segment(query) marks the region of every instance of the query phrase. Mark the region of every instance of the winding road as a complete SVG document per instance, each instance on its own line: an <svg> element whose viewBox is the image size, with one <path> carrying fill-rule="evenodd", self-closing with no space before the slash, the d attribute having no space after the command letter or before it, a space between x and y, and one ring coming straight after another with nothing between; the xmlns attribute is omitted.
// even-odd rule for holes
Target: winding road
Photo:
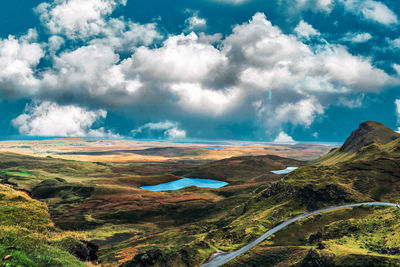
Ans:
<svg viewBox="0 0 400 267"><path fill-rule="evenodd" d="M215 267L220 266L226 263L244 253L257 245L262 242L269 237L279 231L285 228L291 224L307 217L315 215L321 213L333 210L362 206L391 206L398 207L400 210L400 205L398 204L383 202L367 202L363 203L350 204L339 206L334 206L322 209L307 213L302 214L298 216L284 222L273 228L252 242L245 246L235 251L226 253L220 253L201 266L202 267Z"/></svg>

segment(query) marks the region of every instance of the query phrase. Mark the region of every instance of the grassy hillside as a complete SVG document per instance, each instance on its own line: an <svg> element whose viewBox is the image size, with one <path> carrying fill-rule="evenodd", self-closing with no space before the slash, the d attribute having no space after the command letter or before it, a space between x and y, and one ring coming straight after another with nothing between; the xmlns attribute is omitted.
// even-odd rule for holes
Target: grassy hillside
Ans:
<svg viewBox="0 0 400 267"><path fill-rule="evenodd" d="M67 233L57 230L52 223L47 208L45 204L36 200L31 199L26 193L16 191L4 185L0 185L0 261L3 266L88 266L70 254L76 252L75 245L81 243L79 236L71 236ZM70 240L69 244L65 243L66 238Z"/></svg>
<svg viewBox="0 0 400 267"><path fill-rule="evenodd" d="M288 175L274 186L259 193L254 199L262 199L258 202L254 200L249 206L249 212L237 219L237 226L261 220L267 225L274 216L282 220L308 210L314 210L328 206L367 201L381 201L396 202L400 200L400 141L396 132L374 122L366 122L352 134L343 146L332 151L327 155L314 162L313 166L302 167ZM328 214L319 215L291 226L233 262L227 266L258 266L262 262L271 262L271 266L355 266L397 266L400 262L400 245L398 237L400 212L396 208L359 208L345 211L335 211ZM259 212L268 207L268 211ZM234 227L234 232L241 232Z"/></svg>
<svg viewBox="0 0 400 267"><path fill-rule="evenodd" d="M396 208L361 207L350 209L340 210L314 216L298 222L273 236L258 247L230 262L225 266L344 266L398 266L400 262L400 240L399 236L400 222L400 211Z"/></svg>
<svg viewBox="0 0 400 267"><path fill-rule="evenodd" d="M400 134L377 122L368 121L361 124L358 129L354 131L341 147L334 149L324 156L312 162L318 165L333 165L353 161L361 161L368 160L370 161L376 158L383 157L400 158L400 142L399 140Z"/></svg>
<svg viewBox="0 0 400 267"><path fill-rule="evenodd" d="M206 261L210 254L218 250L232 251L248 243L283 221L305 212L328 206L376 200L394 202L400 200L400 141L397 134L383 126L372 122L368 122L361 125L341 148L336 149L320 159L309 164L300 161L273 156L254 156L238 157L212 162L183 162L173 161L162 163L97 163L70 161L50 158L41 159L13 154L0 154L0 181L16 188L27 190L35 198L47 203L51 217L56 226L75 235L80 235L100 246L99 261L103 266L197 266ZM378 265L399 264L397 252L398 211L388 208L359 208L334 212L300 222L272 238L231 264L257 266L262 262L285 265L309 266L316 262L322 262L326 265L354 265L357 261L372 266ZM182 177L211 178L229 182L228 186L218 189L204 189L193 187L167 192L152 192L141 190L139 186L168 182ZM71 247L87 247L81 238L65 239L63 233L53 228L59 237L48 236L48 243L75 252ZM297 170L287 175L272 175L271 170L283 169L289 166L300 166Z"/></svg>

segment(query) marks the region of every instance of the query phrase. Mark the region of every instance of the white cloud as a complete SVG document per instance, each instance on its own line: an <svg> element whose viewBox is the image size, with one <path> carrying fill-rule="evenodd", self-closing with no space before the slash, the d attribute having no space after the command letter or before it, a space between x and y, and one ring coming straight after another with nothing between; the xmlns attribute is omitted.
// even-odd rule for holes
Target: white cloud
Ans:
<svg viewBox="0 0 400 267"><path fill-rule="evenodd" d="M20 115L12 121L13 125L17 128L20 134L32 136L54 136L77 137L89 136L98 137L115 137L119 136L109 131L105 131L104 128L91 129L92 125L97 121L106 117L108 113L104 110L89 111L83 108L73 105L61 106L55 103L44 101L46 102L36 103L27 107L24 113Z"/></svg>
<svg viewBox="0 0 400 267"><path fill-rule="evenodd" d="M276 138L275 138L273 142L275 143L282 144L290 144L295 143L294 139L290 136L284 132L282 130Z"/></svg>
<svg viewBox="0 0 400 267"><path fill-rule="evenodd" d="M249 1L250 0L214 0L212 1L218 2L230 4L235 5L239 5Z"/></svg>
<svg viewBox="0 0 400 267"><path fill-rule="evenodd" d="M178 127L178 123L177 122L173 122L166 120L168 121L164 121L155 123L151 122L131 131L131 134L135 137L164 137L174 139L181 139L186 138L186 131Z"/></svg>
<svg viewBox="0 0 400 267"><path fill-rule="evenodd" d="M41 3L35 10L40 15L40 19L43 25L49 30L51 34L65 36L65 38L75 40L89 40L93 44L98 44L107 45L118 51L133 51L137 44L146 45L150 45L155 40L161 37L156 28L156 24L152 23L143 25L124 20L123 18L108 18L118 5L126 5L126 0L56 0L52 3Z"/></svg>
<svg viewBox="0 0 400 267"><path fill-rule="evenodd" d="M102 36L91 40L89 44L95 44L107 46L113 49L118 52L133 52L139 45L143 45L147 46L153 44L154 41L161 39L161 34L157 31L155 23L143 24L134 23L129 21L125 21L121 19L112 18L107 21L105 26L102 30Z"/></svg>
<svg viewBox="0 0 400 267"><path fill-rule="evenodd" d="M0 40L0 92L6 95L28 95L35 92L40 81L36 78L34 69L39 63L44 56L44 52L38 43L30 43L32 40L31 32L17 40L14 36L10 36L6 39Z"/></svg>
<svg viewBox="0 0 400 267"><path fill-rule="evenodd" d="M126 74L126 69L130 67L130 62L123 62L119 63L120 57L110 47L101 45L84 46L72 51L63 52L58 56L54 56L53 61L54 68L43 73L43 78L41 82L42 93L53 98L59 98L66 93L76 99L106 103L106 106L114 106L123 105L131 102L130 95L134 95L140 88L143 85L137 77L132 77Z"/></svg>
<svg viewBox="0 0 400 267"><path fill-rule="evenodd" d="M42 4L38 10L44 24L52 35L47 43L37 44L35 31L20 39L11 37L0 42L0 78L1 91L19 92L22 96L64 103L66 99L74 105L96 107L100 110L111 108L117 109L122 108L131 114L134 120L145 114L147 120L162 121L166 118L177 122L191 116L195 119L217 123L231 116L243 121L250 118L256 118L275 135L281 128L282 122L307 127L330 105L342 96L358 93L381 90L398 82L398 77L389 75L372 65L370 58L352 55L344 46L326 43L307 45L293 34L285 34L261 13L256 13L248 22L234 26L232 33L223 38L221 34L212 35L191 33L167 36L162 44L152 45L160 36L155 24L136 24L123 18L111 18L111 13L121 1L101 0L87 0L89 14L73 14L78 0L58 0L52 4ZM298 26L296 32L301 36L313 36L319 33L303 20ZM183 131L176 126L159 130L163 136L183 136ZM36 68L45 52L49 66L41 69ZM331 6L331 1L317 1L325 7ZM11 46L2 53L1 45ZM155 131L148 126L142 131ZM71 48L63 49L72 42Z"/></svg>
<svg viewBox="0 0 400 267"><path fill-rule="evenodd" d="M324 63L324 68L329 75L332 82L343 85L355 91L375 91L394 82L392 78L382 70L372 66L370 59L351 55L344 47L338 47L333 50L323 52L320 56L324 58L320 60Z"/></svg>
<svg viewBox="0 0 400 267"><path fill-rule="evenodd" d="M400 123L400 99L396 99L394 103L395 103L396 109L397 122ZM400 126L397 130L397 132L399 132L400 134Z"/></svg>
<svg viewBox="0 0 400 267"><path fill-rule="evenodd" d="M178 103L185 109L190 112L199 113L205 114L213 116L217 116L222 114L226 112L231 108L235 107L240 100L240 91L234 88L224 91L218 90L214 90L202 87L200 84L192 83L179 83L171 85L171 89L179 98Z"/></svg>
<svg viewBox="0 0 400 267"><path fill-rule="evenodd" d="M324 44L315 49L301 42L294 35L286 34L267 20L264 14L258 13L248 22L234 27L233 32L223 40L203 34L199 36L194 33L169 36L160 47L152 48L143 46L135 49L135 54L121 62L114 46L106 43L94 42L71 51L63 52L53 58L54 65L53 69L44 73L42 83L43 93L56 99L67 94L77 101L92 101L101 106L113 106L156 105L177 120L181 117L194 116L217 118L232 112L241 116L256 116L248 112L254 111L250 103L263 98L263 93L273 91L273 101L262 102L255 110L258 118L265 122L267 127L279 129L281 123L289 122L296 125L309 126L317 116L323 113L323 107L331 103L326 94L346 94L352 92L377 91L392 83L394 79L381 70L372 66L370 59L352 55L341 45ZM212 44L215 40L220 42L219 47ZM271 114L278 118L272 121Z"/></svg>
<svg viewBox="0 0 400 267"><path fill-rule="evenodd" d="M397 16L391 9L381 2L377 1L369 0L338 0L343 3L346 10L362 17L367 20L373 21L385 25L389 25L398 24L398 20Z"/></svg>
<svg viewBox="0 0 400 267"><path fill-rule="evenodd" d="M392 66L393 68L396 72L399 77L400 75L400 65L399 64L395 64L395 62Z"/></svg>
<svg viewBox="0 0 400 267"><path fill-rule="evenodd" d="M188 82L203 81L213 76L215 70L222 65L226 63L226 57L220 53L220 51L210 44L199 42L199 37L193 32L187 35L182 34L170 37L166 40L161 48L153 49L142 47L138 48L132 58L133 58L135 71L140 73L144 77L156 80Z"/></svg>
<svg viewBox="0 0 400 267"><path fill-rule="evenodd" d="M400 121L400 99L396 99L398 100L395 100L396 110L396 114L398 118L398 121Z"/></svg>
<svg viewBox="0 0 400 267"><path fill-rule="evenodd" d="M320 35L320 34L314 27L303 20L301 20L294 30L294 31L298 37L303 38L310 39L310 37L316 36Z"/></svg>
<svg viewBox="0 0 400 267"><path fill-rule="evenodd" d="M395 13L389 9L386 5L380 2L372 1L365 1L361 10L362 13L365 18L368 19L378 22L385 25L396 24L398 23L398 19Z"/></svg>
<svg viewBox="0 0 400 267"><path fill-rule="evenodd" d="M52 54L56 53L62 46L65 42L65 41L62 37L55 35L54 35L50 37L48 41L49 52Z"/></svg>
<svg viewBox="0 0 400 267"><path fill-rule="evenodd" d="M97 35L101 33L106 24L104 18L106 16L111 14L117 5L123 3L123 1L113 0L56 0L52 3L41 3L36 9L36 11L40 16L42 22L52 34L61 34L66 36L70 39L86 38L88 37Z"/></svg>
<svg viewBox="0 0 400 267"><path fill-rule="evenodd" d="M294 125L303 125L308 128L314 120L317 115L323 114L323 107L315 98L311 97L311 98L301 100L296 103L285 103L279 106L275 110L275 115L272 119L271 123L278 123L278 125L285 122L290 122Z"/></svg>
<svg viewBox="0 0 400 267"><path fill-rule="evenodd" d="M287 8L288 7L292 9L292 13L295 10L299 11L304 10L312 10L318 12L327 12L329 13L331 11L334 4L334 0L295 0L295 4L293 6L293 2L283 1L282 4L285 4Z"/></svg>
<svg viewBox="0 0 400 267"><path fill-rule="evenodd" d="M185 21L186 26L187 24L186 31L191 31L195 30L204 29L207 25L207 20L203 18L199 17L198 12L192 12L192 15L188 18Z"/></svg>
<svg viewBox="0 0 400 267"><path fill-rule="evenodd" d="M368 41L373 38L371 34L369 33L355 33L349 32L345 34L345 35L341 40L345 42L358 43L363 43Z"/></svg>
<svg viewBox="0 0 400 267"><path fill-rule="evenodd" d="M393 40L388 40L389 43L392 47L397 49L400 48L400 38L397 38Z"/></svg>
<svg viewBox="0 0 400 267"><path fill-rule="evenodd" d="M171 128L166 131L165 134L168 138L179 139L186 138L186 132L187 131L176 128Z"/></svg>
<svg viewBox="0 0 400 267"><path fill-rule="evenodd" d="M340 96L337 100L337 101L336 105L343 106L350 108L357 108L362 106L363 105L363 101L365 97L365 94L358 94L357 96L349 98L344 96Z"/></svg>
<svg viewBox="0 0 400 267"><path fill-rule="evenodd" d="M256 88L264 91L271 90L278 90L314 92L350 92L354 90L375 91L392 82L392 78L383 71L372 66L370 59L351 55L344 46L327 44L319 46L315 51L291 35L286 35L268 21L263 14L257 13L249 23L236 26L232 34L223 41L223 51L231 62L228 66L235 64L240 64L240 71L237 75L246 86ZM240 61L236 62L237 57Z"/></svg>

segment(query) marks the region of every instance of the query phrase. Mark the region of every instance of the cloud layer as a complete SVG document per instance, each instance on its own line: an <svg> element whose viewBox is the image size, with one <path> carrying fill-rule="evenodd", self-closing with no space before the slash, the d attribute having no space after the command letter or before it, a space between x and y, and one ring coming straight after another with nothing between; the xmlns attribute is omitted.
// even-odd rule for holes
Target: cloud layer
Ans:
<svg viewBox="0 0 400 267"><path fill-rule="evenodd" d="M108 113L104 110L89 111L73 105L61 106L55 103L47 102L42 102L40 103L36 103L26 107L25 112L12 121L13 125L18 128L20 134L31 136L54 136L77 137L83 137L87 136L94 137L119 137L110 131L106 131L102 128L92 129L92 125L97 121L106 117Z"/></svg>
<svg viewBox="0 0 400 267"><path fill-rule="evenodd" d="M310 24L302 19L292 33L286 33L270 22L264 13L256 13L249 21L234 26L229 35L197 33L191 32L205 27L208 23L195 12L186 20L184 33L164 35L155 23L139 24L123 17L116 18L112 17L114 9L126 6L126 1L120 0L56 0L50 3L42 3L35 10L40 19L42 28L38 30L32 29L20 37L12 36L0 40L0 94L6 97L23 98L34 98L40 101L29 106L25 112L12 122L22 134L35 135L64 135L68 136L91 135L114 135L103 129L90 129L96 121L106 116L106 110L123 111L129 114L139 127L132 131L133 136L156 130L166 137L182 138L191 133L178 127L189 120L201 120L214 125L232 118L239 120L256 120L271 138L282 132L282 125L289 124L308 128L331 104L336 104L339 97L343 103L351 103L350 99L355 93L378 92L399 83L398 75L390 75L373 64L370 58L352 54L345 45L331 44ZM339 0L347 10L368 20L387 25L397 24L397 16L384 4L370 0L366 1ZM327 0L313 1L296 1L300 8L314 7L323 12L330 12L335 2ZM343 42L362 43L372 38L370 33L349 33L341 38ZM72 114L62 116L66 127L61 127L55 118L66 113ZM41 36L36 32L46 32Z"/></svg>

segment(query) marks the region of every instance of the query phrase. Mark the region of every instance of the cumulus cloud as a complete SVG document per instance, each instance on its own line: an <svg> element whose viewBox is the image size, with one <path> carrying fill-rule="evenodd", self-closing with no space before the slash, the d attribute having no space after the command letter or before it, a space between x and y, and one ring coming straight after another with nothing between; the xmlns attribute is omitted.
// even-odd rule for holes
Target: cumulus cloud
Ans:
<svg viewBox="0 0 400 267"><path fill-rule="evenodd" d="M275 115L273 121L270 123L278 123L280 124L286 122L290 122L294 125L303 125L309 127L314 120L316 116L324 113L322 105L315 99L311 97L312 98L300 100L299 102L293 103L285 103L277 107L275 111Z"/></svg>
<svg viewBox="0 0 400 267"><path fill-rule="evenodd" d="M43 57L44 53L39 43L32 42L32 36L28 36L33 32L27 34L29 35L22 36L19 40L13 36L10 36L6 39L0 40L0 92L7 96L21 95L33 93L38 89L39 81L35 74L35 68Z"/></svg>
<svg viewBox="0 0 400 267"><path fill-rule="evenodd" d="M212 90L207 88L203 88L200 84L192 83L178 83L172 85L171 89L178 95L179 99L178 103L187 110L197 113L201 113L209 115L220 115L222 114L231 108L235 107L240 100L240 91L234 88L224 91L218 90L220 91Z"/></svg>
<svg viewBox="0 0 400 267"><path fill-rule="evenodd" d="M317 30L313 28L314 27L303 20L301 20L294 30L298 37L303 38L310 39L311 37L320 35L320 34Z"/></svg>
<svg viewBox="0 0 400 267"><path fill-rule="evenodd" d="M387 6L381 2L377 1L369 0L338 0L342 2L346 10L350 12L360 16L367 20L373 21L385 25L391 25L398 24L398 19L396 14Z"/></svg>
<svg viewBox="0 0 400 267"><path fill-rule="evenodd" d="M216 69L227 62L226 56L222 54L219 50L210 44L201 42L197 34L193 33L186 35L182 34L170 37L164 41L163 46L159 48L153 49L146 47L139 47L136 51L132 58L134 62L133 69L145 78L155 79L158 81L183 81L190 82L203 81L213 76Z"/></svg>
<svg viewBox="0 0 400 267"><path fill-rule="evenodd" d="M256 13L248 22L233 26L232 33L222 38L221 34L208 35L204 33L186 33L164 36L162 43L155 24L138 24L123 18L112 18L111 14L118 5L124 5L125 1L99 0L84 1L89 14L81 14L76 0L58 0L42 4L36 9L50 35L47 42L37 43L37 35L33 30L23 38L10 37L6 39L0 39L0 83L0 91L6 94L15 94L25 98L34 97L43 101L51 101L61 106L88 107L93 110L123 110L131 115L132 119L142 124L149 121L175 122L175 126L155 130L152 124L140 127L134 131L134 135L155 132L164 137L183 137L187 133L178 127L178 123L184 127L189 118L216 125L231 118L240 121L256 119L275 136L281 129L281 124L288 123L302 127L309 127L315 119L340 96L345 100L348 95L381 90L398 82L398 77L389 75L382 70L372 65L370 58L352 55L344 46L325 42L315 45L303 43L304 37L318 36L318 31L304 21L300 22L295 31L297 35L284 33L261 13ZM46 57L46 68L39 68L40 59ZM331 6L331 1L317 1L325 8ZM298 1L303 5L312 1ZM88 129L80 132L91 134Z"/></svg>
<svg viewBox="0 0 400 267"><path fill-rule="evenodd" d="M35 9L39 16L42 23L53 36L59 35L71 40L90 40L91 43L99 43L104 45L108 45L120 51L132 51L137 44L149 45L156 39L161 37L157 31L154 23L141 25L130 21L126 21L121 18L110 18L109 16L115 9L118 5L126 5L126 0L56 0L51 3L46 2L41 4ZM52 46L60 44L60 39L56 40L50 40Z"/></svg>
<svg viewBox="0 0 400 267"><path fill-rule="evenodd" d="M273 142L275 143L282 144L290 144L295 143L294 139L290 136L284 132L282 131L281 131L276 138L275 138Z"/></svg>
<svg viewBox="0 0 400 267"><path fill-rule="evenodd" d="M13 125L17 128L20 134L32 136L52 136L75 137L82 137L86 136L99 137L115 137L119 136L109 131L107 131L103 128L92 129L93 124L97 121L106 117L108 113L104 110L100 110L90 111L74 105L61 106L55 103L44 101L46 102L37 103L27 106L24 113L20 115L12 121Z"/></svg>
<svg viewBox="0 0 400 267"><path fill-rule="evenodd" d="M101 45L89 45L80 47L76 50L63 52L59 55L53 57L53 68L42 73L41 88L41 93L47 97L56 100L60 100L66 97L71 99L75 102L93 102L99 105L103 105L107 107L124 105L131 101L127 96L133 95L141 86L140 80L134 76L125 75L125 69L130 67L129 63L120 62L120 57L114 50L107 46Z"/></svg>
<svg viewBox="0 0 400 267"><path fill-rule="evenodd" d="M178 122L164 121L162 122L153 123L153 122L145 124L142 126L138 128L131 131L131 133L134 137L141 138L164 138L179 139L186 138L186 131L178 127Z"/></svg>
<svg viewBox="0 0 400 267"><path fill-rule="evenodd" d="M44 2L36 8L36 12L40 15L40 19L42 22L52 34L60 34L64 35L70 39L79 39L99 35L103 30L106 25L104 17L111 14L117 5L126 3L126 1L112 0L87 0L83 1L79 0L56 0L51 3Z"/></svg>
<svg viewBox="0 0 400 267"><path fill-rule="evenodd" d="M344 37L341 38L341 41L355 43L363 43L368 41L372 39L373 38L371 34L369 33L364 32L360 33L357 33L347 32Z"/></svg>
<svg viewBox="0 0 400 267"><path fill-rule="evenodd" d="M187 14L188 12L191 16L185 20L186 27L186 31L200 30L204 29L207 25L207 20L199 16L198 12L194 11L188 11Z"/></svg>
<svg viewBox="0 0 400 267"><path fill-rule="evenodd" d="M233 29L233 33L224 40L224 52L231 57L229 62L244 65L238 75L244 84L262 90L284 90L302 92L349 92L355 90L364 90L371 91L378 90L392 81L391 77L383 71L372 66L370 59L351 55L344 46L328 44L319 47L316 51L298 40L293 36L282 33L280 29L272 25L263 14L257 13L248 24L238 25ZM234 61L239 58L239 62Z"/></svg>

